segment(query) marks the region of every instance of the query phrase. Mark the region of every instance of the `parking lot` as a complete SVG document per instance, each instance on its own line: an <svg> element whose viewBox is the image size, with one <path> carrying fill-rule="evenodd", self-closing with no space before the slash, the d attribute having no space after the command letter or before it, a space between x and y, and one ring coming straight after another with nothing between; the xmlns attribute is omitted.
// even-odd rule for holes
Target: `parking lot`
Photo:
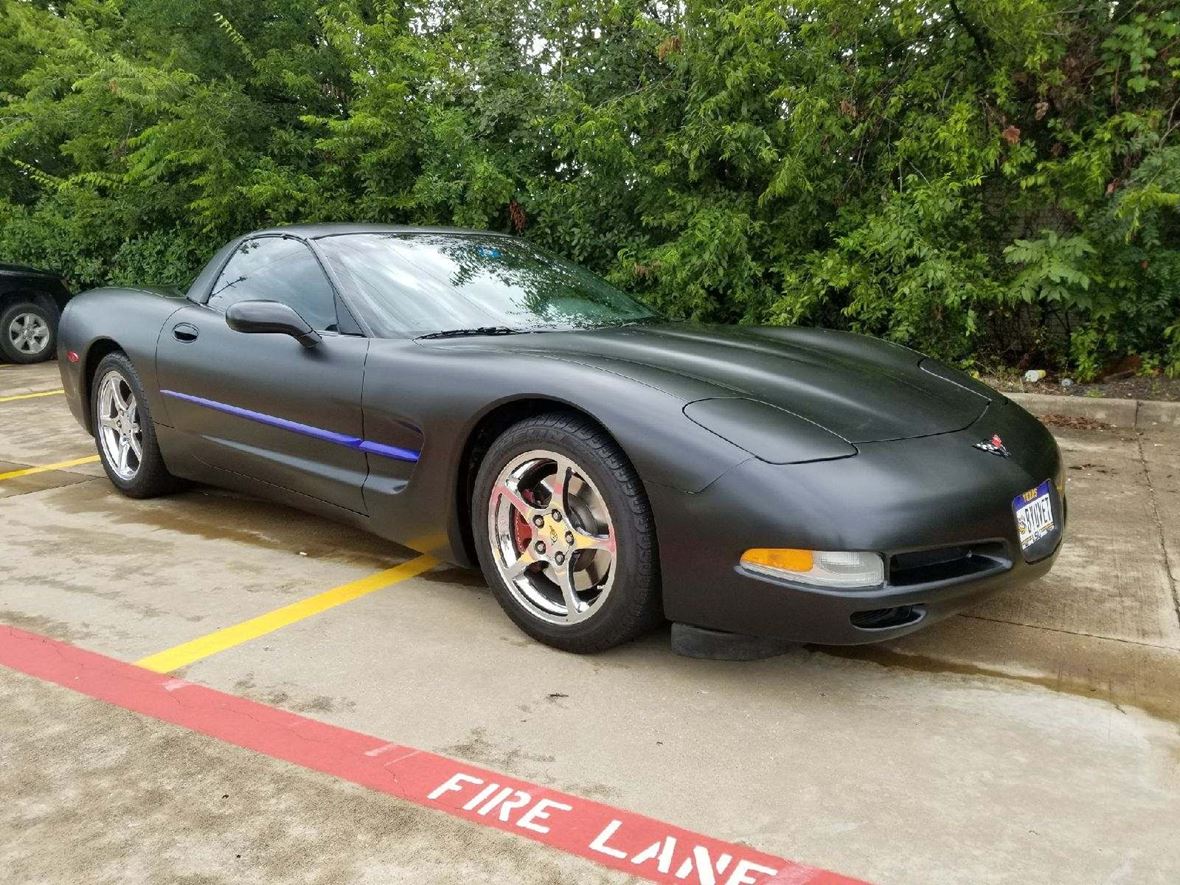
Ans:
<svg viewBox="0 0 1180 885"><path fill-rule="evenodd" d="M1067 464L1070 518L1065 549L1050 576L901 641L852 649L803 647L755 664L694 660L671 654L667 628L611 653L579 658L531 642L503 616L479 575L425 560L412 551L276 505L200 486L170 498L134 502L115 493L95 461L93 443L66 411L55 364L0 367L0 623L184 681L211 689L384 741L437 763L583 798L622 824L588 850L533 839L510 815L459 813L444 801L474 797L475 780L458 781L434 799L404 798L262 748L264 740L164 721L12 669L0 668L0 867L11 881L233 881L622 882L629 876L709 881L672 848L647 854L626 839L630 813L741 847L879 883L1180 882L1180 430L1057 430ZM806 881L801 869L771 881Z"/></svg>

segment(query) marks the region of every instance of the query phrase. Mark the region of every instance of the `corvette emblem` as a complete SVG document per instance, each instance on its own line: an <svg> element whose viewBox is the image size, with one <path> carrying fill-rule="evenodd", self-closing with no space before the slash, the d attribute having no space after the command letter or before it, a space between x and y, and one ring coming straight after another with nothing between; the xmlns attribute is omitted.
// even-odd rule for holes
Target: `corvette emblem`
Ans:
<svg viewBox="0 0 1180 885"><path fill-rule="evenodd" d="M974 444L974 447L983 451L1006 458L1010 457L1010 453L999 435L993 435L989 440L985 440Z"/></svg>

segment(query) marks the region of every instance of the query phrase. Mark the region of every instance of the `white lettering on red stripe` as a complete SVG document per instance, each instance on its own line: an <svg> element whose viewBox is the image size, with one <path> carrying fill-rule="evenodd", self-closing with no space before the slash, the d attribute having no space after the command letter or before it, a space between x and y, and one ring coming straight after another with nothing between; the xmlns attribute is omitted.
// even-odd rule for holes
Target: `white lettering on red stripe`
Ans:
<svg viewBox="0 0 1180 885"><path fill-rule="evenodd" d="M589 850L640 867L653 867L651 871L688 881L691 875L696 885L756 885L763 877L776 875L777 869L746 859L735 860L732 854L723 852L714 860L707 846L679 843L676 836L669 834L632 852L623 847L626 843L623 820L611 819L588 844ZM551 827L537 822L551 819L551 811L576 812L574 805L543 798L534 803L530 793L457 771L429 793L428 799L442 801L448 794L474 792L461 806L463 810L486 817L496 810L499 821L542 834L550 834ZM513 822L513 812L523 812Z"/></svg>
<svg viewBox="0 0 1180 885"><path fill-rule="evenodd" d="M763 853L747 846L726 842L670 824L409 747L395 744L148 670L0 623L0 665L142 715L414 803L434 808L474 823L516 833L567 853L665 885L866 885L851 878ZM482 816L478 810L497 797ZM661 862L675 873L660 872ZM638 864L630 858L645 855Z"/></svg>
<svg viewBox="0 0 1180 885"><path fill-rule="evenodd" d="M550 827L535 822L538 820L548 820L550 816L548 810L572 811L574 806L543 798L517 821L517 826L542 834L550 833Z"/></svg>

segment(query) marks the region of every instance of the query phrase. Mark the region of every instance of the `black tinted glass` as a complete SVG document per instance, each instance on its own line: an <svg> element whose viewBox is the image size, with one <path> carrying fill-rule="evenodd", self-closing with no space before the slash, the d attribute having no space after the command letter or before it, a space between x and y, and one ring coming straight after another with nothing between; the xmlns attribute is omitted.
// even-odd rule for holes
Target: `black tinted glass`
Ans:
<svg viewBox="0 0 1180 885"><path fill-rule="evenodd" d="M522 240L491 235L430 233L332 235L317 240L316 246L353 294L357 306L379 335L395 337L457 329L494 326L518 329L558 329L581 328L647 320L655 317L651 310L583 268L550 255Z"/></svg>
<svg viewBox="0 0 1180 885"><path fill-rule="evenodd" d="M282 302L293 308L316 330L335 332L337 321L333 291L319 263L306 245L296 240L277 237L264 237L246 241L238 247L215 283L207 304L222 313L232 304L244 300L269 300Z"/></svg>

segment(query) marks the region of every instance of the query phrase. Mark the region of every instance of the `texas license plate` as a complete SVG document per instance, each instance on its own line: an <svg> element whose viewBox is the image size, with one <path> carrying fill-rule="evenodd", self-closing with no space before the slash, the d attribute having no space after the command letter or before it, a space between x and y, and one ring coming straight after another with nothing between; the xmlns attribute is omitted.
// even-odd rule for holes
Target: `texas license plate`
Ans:
<svg viewBox="0 0 1180 885"><path fill-rule="evenodd" d="M1026 550L1055 529L1055 522L1050 493L1050 482L1046 480L1036 487L1013 498L1013 506L1022 550Z"/></svg>

